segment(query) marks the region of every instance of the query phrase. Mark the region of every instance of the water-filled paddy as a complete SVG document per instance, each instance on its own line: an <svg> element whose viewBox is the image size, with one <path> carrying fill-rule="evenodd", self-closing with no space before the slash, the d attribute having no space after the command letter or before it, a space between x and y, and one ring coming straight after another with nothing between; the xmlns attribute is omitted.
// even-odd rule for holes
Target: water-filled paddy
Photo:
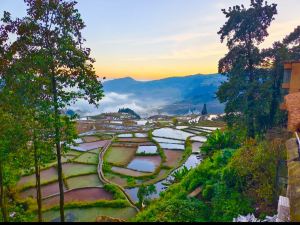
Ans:
<svg viewBox="0 0 300 225"><path fill-rule="evenodd" d="M98 174L90 174L88 175L78 176L70 178L67 179L67 182L69 189L73 189L87 187L94 187L101 186L103 185L98 176Z"/></svg>
<svg viewBox="0 0 300 225"><path fill-rule="evenodd" d="M185 146L181 144L176 144L164 143L160 143L161 148L166 149L182 150L186 149L185 148Z"/></svg>
<svg viewBox="0 0 300 225"><path fill-rule="evenodd" d="M48 169L46 169L41 171L41 184L42 184L57 180L58 179L57 175L57 171L56 168L52 167ZM17 187L34 186L36 183L35 174L31 174L33 175L25 176L21 177L17 185Z"/></svg>
<svg viewBox="0 0 300 225"><path fill-rule="evenodd" d="M139 157L140 156L136 157L128 164L127 168L130 169L143 172L154 172L156 168L160 165L161 160L160 156L141 156Z"/></svg>
<svg viewBox="0 0 300 225"><path fill-rule="evenodd" d="M203 159L198 156L192 154L186 161L179 169L184 167L185 166L189 169L194 168L201 163L202 160ZM159 193L167 189L167 187L163 184L168 182L168 180L172 179L172 175L176 170L170 174L167 178L161 181L154 184L155 188L156 186L157 193L150 196L151 199L157 198L159 197ZM130 196L133 201L137 202L138 200L137 194L138 190L138 187L134 188L126 188L125 190Z"/></svg>
<svg viewBox="0 0 300 225"><path fill-rule="evenodd" d="M87 151L99 148L101 148L107 145L109 141L95 141L97 142L93 142L87 143L79 144L79 146L71 146L71 150L72 149L79 151Z"/></svg>
<svg viewBox="0 0 300 225"><path fill-rule="evenodd" d="M41 192L42 198L43 198L59 193L59 186L58 182L54 182L46 185L42 185L41 188ZM25 198L29 197L36 198L36 188L34 187L25 190L19 193L21 198ZM63 186L64 190L66 190L65 186Z"/></svg>
<svg viewBox="0 0 300 225"><path fill-rule="evenodd" d="M130 218L133 218L136 214L137 213L135 209L131 207L121 208L111 208L91 207L87 207L85 208L84 208L65 209L65 212L66 222L95 222L97 217L100 216L108 216L114 218L118 218L126 220ZM45 221L49 222L47 221L59 222L60 220L59 208L54 210L50 210L43 213L43 218L45 218Z"/></svg>
<svg viewBox="0 0 300 225"><path fill-rule="evenodd" d="M123 138L129 138L134 136L131 134L120 134L116 137Z"/></svg>
<svg viewBox="0 0 300 225"><path fill-rule="evenodd" d="M120 166L126 166L132 159L136 153L136 148L134 147L127 147L111 146L105 155L105 161L112 164Z"/></svg>
<svg viewBox="0 0 300 225"><path fill-rule="evenodd" d="M100 187L93 187L91 188L77 189L69 191L64 193L65 202L66 204L72 202L87 202L101 200L113 200L113 194L107 191ZM59 203L60 196L58 195L53 197L51 197L43 200L43 205L49 207L56 205L60 204Z"/></svg>
<svg viewBox="0 0 300 225"><path fill-rule="evenodd" d="M204 144L200 142L193 142L192 145L192 152L195 153L200 153L200 147Z"/></svg>
<svg viewBox="0 0 300 225"><path fill-rule="evenodd" d="M190 133L189 133L179 130L178 130L171 128L159 128L161 129L157 129L152 132L153 136L167 138L182 140L186 140L189 137L195 135Z"/></svg>
<svg viewBox="0 0 300 225"><path fill-rule="evenodd" d="M91 165L75 163L65 163L62 165L63 169L63 173L66 178L69 177L79 175L94 173L97 173L97 166L95 165Z"/></svg>
<svg viewBox="0 0 300 225"><path fill-rule="evenodd" d="M203 136L193 136L195 137L191 137L190 140L193 141L202 142L206 142L207 140L207 138Z"/></svg>
<svg viewBox="0 0 300 225"><path fill-rule="evenodd" d="M81 155L74 159L74 162L84 163L91 164L98 164L98 156L97 154L86 152L88 153L85 153Z"/></svg>
<svg viewBox="0 0 300 225"><path fill-rule="evenodd" d="M164 143L179 144L184 144L184 141L171 139L158 137L152 137L153 139L154 140L159 143Z"/></svg>
<svg viewBox="0 0 300 225"><path fill-rule="evenodd" d="M128 176L137 177L147 176L151 174L152 173L147 173L133 170L120 167L116 167L114 165L111 169L113 172L124 175Z"/></svg>
<svg viewBox="0 0 300 225"><path fill-rule="evenodd" d="M157 152L157 146L139 146L136 153L141 154L141 153L148 154L156 154Z"/></svg>
<svg viewBox="0 0 300 225"><path fill-rule="evenodd" d="M135 133L135 137L140 138L144 137L148 137L149 136L145 133Z"/></svg>

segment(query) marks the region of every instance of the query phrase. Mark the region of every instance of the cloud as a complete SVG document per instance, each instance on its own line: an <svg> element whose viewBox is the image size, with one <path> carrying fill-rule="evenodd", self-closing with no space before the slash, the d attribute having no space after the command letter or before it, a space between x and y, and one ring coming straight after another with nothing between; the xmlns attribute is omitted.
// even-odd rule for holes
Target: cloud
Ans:
<svg viewBox="0 0 300 225"><path fill-rule="evenodd" d="M135 111L139 114L143 116L147 116L156 111L160 107L166 103L159 102L159 103L152 99L144 100L146 99L140 99L132 94L120 94L113 92L108 92L103 99L99 102L99 106L98 108L93 105L89 104L86 100L82 99L77 100L76 103L72 104L69 108L74 110L78 112L82 116L89 116L96 115L101 113L110 112L117 112L121 108L129 108Z"/></svg>

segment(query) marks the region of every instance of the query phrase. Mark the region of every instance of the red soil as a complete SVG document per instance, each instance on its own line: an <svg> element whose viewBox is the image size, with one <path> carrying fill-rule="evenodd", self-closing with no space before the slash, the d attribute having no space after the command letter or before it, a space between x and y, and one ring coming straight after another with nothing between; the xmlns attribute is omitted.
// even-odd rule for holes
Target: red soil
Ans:
<svg viewBox="0 0 300 225"><path fill-rule="evenodd" d="M164 164L167 166L171 167L175 167L181 159L182 157L182 153L183 155L182 151L170 150L164 150L164 152L166 156L167 160Z"/></svg>
<svg viewBox="0 0 300 225"><path fill-rule="evenodd" d="M59 193L59 187L58 182L56 182L51 184L45 185L44 185L41 187L42 197L43 198ZM29 197L36 198L36 189L34 188L28 188L30 189L25 190L20 193L21 198L25 198ZM66 190L65 186L64 189L65 190Z"/></svg>
<svg viewBox="0 0 300 225"><path fill-rule="evenodd" d="M101 200L113 200L113 195L102 188L93 187L93 188L74 189L74 190L69 191L64 194L65 203L76 202L85 202ZM48 207L56 205L60 204L59 203L59 195L43 200L43 204L47 206Z"/></svg>
<svg viewBox="0 0 300 225"><path fill-rule="evenodd" d="M129 142L138 143L145 142L149 142L149 139L147 138L118 138L118 142Z"/></svg>
<svg viewBox="0 0 300 225"><path fill-rule="evenodd" d="M57 170L53 167L50 168L45 170L42 170L41 173L41 183L46 182L50 180L56 180L57 178ZM26 176L25 176L21 178L17 185L19 187L27 184L28 183L35 184L35 174L32 175Z"/></svg>
<svg viewBox="0 0 300 225"><path fill-rule="evenodd" d="M96 136L86 136L81 138L86 142L95 142L100 140L100 138Z"/></svg>

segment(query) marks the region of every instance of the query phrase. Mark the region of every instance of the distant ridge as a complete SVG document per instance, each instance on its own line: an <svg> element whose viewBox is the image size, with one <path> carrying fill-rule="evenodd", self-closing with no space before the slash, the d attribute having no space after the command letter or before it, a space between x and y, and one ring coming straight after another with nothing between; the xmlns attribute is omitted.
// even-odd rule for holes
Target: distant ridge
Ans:
<svg viewBox="0 0 300 225"><path fill-rule="evenodd" d="M147 81L138 81L128 76L126 77L107 81L103 84L105 92L114 92L120 94L130 94L136 98L140 99L142 101L151 103L151 101L160 101L165 102L165 106L161 108L161 112L165 112L171 114L182 114L187 113L192 110L197 111L202 109L204 103L207 103L208 113L222 113L225 107L217 101L215 94L221 82L225 80L225 77L219 74L208 74L206 75L200 74L191 75L176 77L171 77Z"/></svg>

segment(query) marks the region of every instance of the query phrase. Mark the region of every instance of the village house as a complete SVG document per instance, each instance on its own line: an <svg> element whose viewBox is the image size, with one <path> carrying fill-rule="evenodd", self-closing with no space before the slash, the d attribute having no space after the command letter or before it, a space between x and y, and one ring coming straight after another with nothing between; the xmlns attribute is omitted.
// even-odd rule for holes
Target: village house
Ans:
<svg viewBox="0 0 300 225"><path fill-rule="evenodd" d="M300 61L292 61L284 63L284 75L282 87L284 97L284 101L280 106L282 110L286 110L288 113L288 131L295 133L295 137L290 139L286 142L287 154L288 180L287 194L287 198L280 196L285 201L279 201L278 210L278 221L287 221L289 220L293 222L300 221L300 160L300 146L299 136L300 126Z"/></svg>

